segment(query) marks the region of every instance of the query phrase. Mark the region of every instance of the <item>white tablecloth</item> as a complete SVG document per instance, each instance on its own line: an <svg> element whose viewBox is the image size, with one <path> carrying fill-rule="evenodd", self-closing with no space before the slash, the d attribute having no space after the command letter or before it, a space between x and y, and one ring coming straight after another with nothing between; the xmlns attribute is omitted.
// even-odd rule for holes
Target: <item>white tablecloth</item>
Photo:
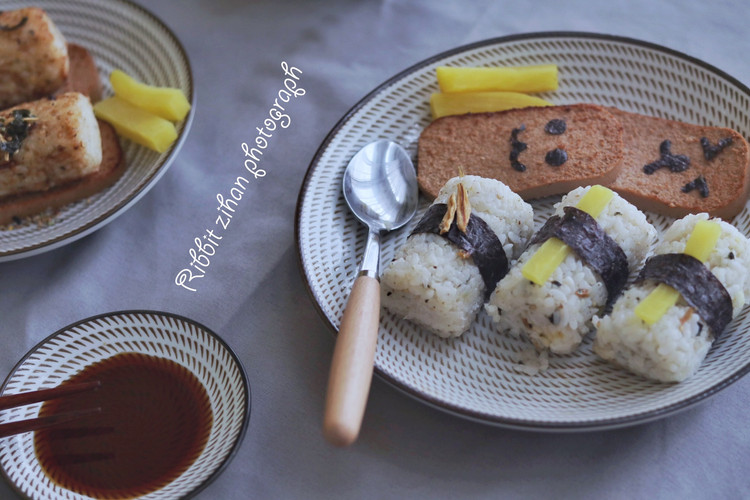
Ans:
<svg viewBox="0 0 750 500"><path fill-rule="evenodd" d="M378 379L374 381L360 439L349 449L328 446L320 433L324 396L334 337L318 315L301 276L294 237L295 205L304 174L319 144L343 114L363 96L392 75L436 53L487 38L534 31L586 31L620 35L657 43L708 62L750 85L750 12L741 0L716 2L643 0L510 2L348 1L313 2L217 0L140 0L176 33L188 53L194 74L197 102L192 130L175 162L156 186L130 210L97 232L60 249L26 259L0 264L1 372L6 375L27 350L62 326L95 314L124 309L157 309L188 316L221 334L243 361L253 388L250 427L238 453L223 474L198 498L746 498L750 497L750 378L743 378L697 407L663 420L626 429L589 433L551 434L512 431L463 420L414 401ZM175 286L174 275L187 264L192 241L215 222L217 193L223 191L245 158L240 144L254 137L278 89L282 60L300 69L306 94L289 105L290 126L272 138L263 160L268 175L250 187L196 293ZM13 497L10 487L0 482L0 498Z"/></svg>

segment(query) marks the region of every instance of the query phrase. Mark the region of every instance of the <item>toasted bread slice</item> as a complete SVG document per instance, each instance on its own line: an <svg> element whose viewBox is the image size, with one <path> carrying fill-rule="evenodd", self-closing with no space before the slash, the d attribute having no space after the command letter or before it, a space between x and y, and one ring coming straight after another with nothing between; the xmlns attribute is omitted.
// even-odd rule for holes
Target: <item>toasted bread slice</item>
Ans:
<svg viewBox="0 0 750 500"><path fill-rule="evenodd" d="M20 148L13 154L0 158L0 197L48 189L94 172L98 169L102 159L102 152L99 129L92 105L88 98L78 92L69 92L52 99L45 98L15 106L0 113L0 121L7 123L16 123L25 111L34 117L31 122L19 121L29 124L25 131L14 130L22 136L15 136Z"/></svg>
<svg viewBox="0 0 750 500"><path fill-rule="evenodd" d="M57 209L63 206L90 196L115 183L125 170L125 162L118 138L113 128L107 123L99 121L103 155L101 165L97 171L67 183L48 190L8 197L0 200L0 224L6 224L14 220L42 212L49 209Z"/></svg>
<svg viewBox="0 0 750 500"><path fill-rule="evenodd" d="M6 109L16 104L35 100L48 96L63 84L69 73L69 60L66 48L66 40L47 13L42 9L35 6L14 10L0 11L0 24L6 29L0 30L0 66L2 70L0 81L0 109Z"/></svg>
<svg viewBox="0 0 750 500"><path fill-rule="evenodd" d="M56 210L66 205L89 197L114 184L121 176L126 168L123 152L117 135L112 126L101 120L96 120L101 141L101 163L93 172L50 189L0 198L0 224L7 224L15 220L50 210ZM93 58L86 48L73 44L68 44L69 64L69 72L64 84L54 94L59 97L71 92L76 92L86 95L93 103L101 98L102 88L101 79Z"/></svg>
<svg viewBox="0 0 750 500"><path fill-rule="evenodd" d="M68 43L67 47L69 62L69 72L64 84L54 95L59 95L66 92L75 91L83 94L90 98L92 103L98 102L102 97L102 84L100 76L93 57L86 48L76 44Z"/></svg>
<svg viewBox="0 0 750 500"><path fill-rule="evenodd" d="M625 154L622 167L618 176L609 186L626 199L642 209L674 217L681 217L689 213L706 212L713 216L729 219L742 210L746 203L750 186L750 149L746 140L737 132L728 128L701 126L613 109L609 110L623 125ZM669 150L672 155L682 155L689 159L689 166L681 172L672 171L666 165L649 174L645 172L644 167L661 159L660 146L666 140L671 141ZM705 159L701 138L705 138L714 146L721 140L729 138L731 143L710 160ZM709 194L705 197L698 188L685 193L682 188L700 176L705 179Z"/></svg>
<svg viewBox="0 0 750 500"><path fill-rule="evenodd" d="M529 199L567 192L578 186L610 183L616 178L623 158L622 127L617 119L602 106L590 104L522 108L493 113L483 113L449 116L434 120L420 135L418 150L418 179L421 190L429 197L435 197L441 187L462 168L464 173L500 180L525 199ZM568 157L559 167L546 162L547 153L556 149L563 150ZM522 171L514 167L511 157L514 137L526 146L516 146L517 160L526 168ZM551 120L564 120L564 130L554 134L544 129Z"/></svg>

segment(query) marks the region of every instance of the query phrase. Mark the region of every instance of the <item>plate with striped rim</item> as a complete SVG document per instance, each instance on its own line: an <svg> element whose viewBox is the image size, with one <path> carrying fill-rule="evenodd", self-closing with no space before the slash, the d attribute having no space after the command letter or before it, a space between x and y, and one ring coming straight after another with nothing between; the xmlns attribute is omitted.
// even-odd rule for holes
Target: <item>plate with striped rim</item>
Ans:
<svg viewBox="0 0 750 500"><path fill-rule="evenodd" d="M190 373L205 390L212 417L212 424L204 445L193 461L182 466L180 474L157 490L146 489L148 498L183 498L203 489L219 475L234 456L244 437L249 422L251 403L250 386L242 363L226 342L215 333L199 323L178 315L157 311L131 310L114 312L91 317L62 328L38 344L13 368L0 389L0 394L7 395L55 387L80 374L87 368L121 356L145 356L174 363ZM58 498L70 500L88 498L82 491L65 487L50 478L40 462L35 443L34 433L29 432L0 439L0 471L12 487L23 497L37 499ZM0 412L0 423L31 419L39 415L43 402ZM110 492L117 497L119 489Z"/></svg>
<svg viewBox="0 0 750 500"><path fill-rule="evenodd" d="M348 159L365 144L376 139L391 139L403 145L418 165L416 154L418 136L430 121L429 94L438 91L434 68L441 65L472 66L558 64L560 89L539 95L554 104L596 103L638 113L699 124L729 127L750 138L750 89L730 75L705 62L675 50L644 41L596 33L548 32L515 35L483 41L451 50L422 61L382 83L347 112L327 136L313 158L299 194L295 227L299 262L309 292L321 316L333 332L337 330L364 246L366 231L348 211L339 186ZM436 408L471 420L516 429L542 431L586 431L622 427L662 418L697 404L750 372L750 336L740 334L750 328L750 317L746 307L715 343L697 374L680 384L662 384L646 380L611 365L594 355L590 335L573 355L550 357L548 370L530 377L516 369L528 343L496 332L487 314L481 311L472 328L457 339L444 340L384 310L382 314L375 363L375 374L405 393ZM387 263L419 218L419 213L411 225L384 238L382 260ZM559 196L532 201L537 226L551 215ZM746 235L750 234L750 210L747 205L731 222ZM647 217L661 233L674 219L649 212ZM422 199L422 212L430 202Z"/></svg>
<svg viewBox="0 0 750 500"><path fill-rule="evenodd" d="M45 10L68 42L82 46L91 53L102 79L104 98L112 94L108 76L115 69L121 69L138 80L153 85L180 88L194 107L195 101L192 72L187 54L175 34L157 17L142 7L127 0L79 0L72 2L61 0L39 0L33 4ZM124 139L120 139L127 169L115 184L88 198L65 206L52 214L24 219L21 224L10 224L0 229L0 262L32 256L70 243L100 229L132 206L153 187L173 162L188 135L194 115L193 107L186 118L176 124L178 137L167 151L158 153ZM3 4L4 11L28 7L28 2L9 1Z"/></svg>

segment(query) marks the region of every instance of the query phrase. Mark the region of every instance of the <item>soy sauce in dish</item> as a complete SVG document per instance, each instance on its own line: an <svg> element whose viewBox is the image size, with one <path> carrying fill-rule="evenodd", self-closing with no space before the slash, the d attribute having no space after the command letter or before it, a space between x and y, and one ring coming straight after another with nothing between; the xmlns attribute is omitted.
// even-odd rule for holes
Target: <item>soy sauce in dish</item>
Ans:
<svg viewBox="0 0 750 500"><path fill-rule="evenodd" d="M40 411L40 416L78 409L101 408L101 412L72 422L65 426L36 432L34 438L35 451L44 472L56 483L67 489L97 498L127 498L152 492L165 486L185 471L201 453L206 444L214 420L206 388L188 369L170 360L137 353L123 353L91 365L63 384L99 380L102 385L95 391L45 402Z"/></svg>

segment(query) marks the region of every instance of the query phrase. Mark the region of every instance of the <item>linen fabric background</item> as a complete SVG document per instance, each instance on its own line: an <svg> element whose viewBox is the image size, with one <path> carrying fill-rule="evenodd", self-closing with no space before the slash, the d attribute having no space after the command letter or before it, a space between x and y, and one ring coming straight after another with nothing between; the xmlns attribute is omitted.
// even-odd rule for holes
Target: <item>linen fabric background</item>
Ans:
<svg viewBox="0 0 750 500"><path fill-rule="evenodd" d="M181 314L207 325L225 339L244 362L252 387L252 412L245 440L228 468L198 498L614 498L746 498L750 496L750 432L747 425L750 381L746 376L702 404L669 418L625 429L588 433L552 434L512 431L463 420L415 401L375 378L360 437L348 450L329 446L320 434L324 397L334 340L307 293L299 266L294 237L295 206L304 175L321 141L348 109L383 81L423 59L464 44L500 36L539 31L585 31L630 37L660 44L706 61L750 85L750 12L742 1L613 0L608 2L570 1L346 1L138 0L176 33L191 60L197 99L192 131L169 170L152 190L131 209L94 234L58 249L25 259L0 264L0 369L4 377L26 352L49 334L87 316L123 309L156 309ZM189 264L193 241L213 225L217 215L216 193L227 193L245 159L241 144L255 139L283 81L282 61L301 70L299 86L307 91L287 104L290 125L269 137L262 164L267 174L250 185L194 293L174 285L175 275ZM0 482L0 498L13 498L12 488Z"/></svg>

